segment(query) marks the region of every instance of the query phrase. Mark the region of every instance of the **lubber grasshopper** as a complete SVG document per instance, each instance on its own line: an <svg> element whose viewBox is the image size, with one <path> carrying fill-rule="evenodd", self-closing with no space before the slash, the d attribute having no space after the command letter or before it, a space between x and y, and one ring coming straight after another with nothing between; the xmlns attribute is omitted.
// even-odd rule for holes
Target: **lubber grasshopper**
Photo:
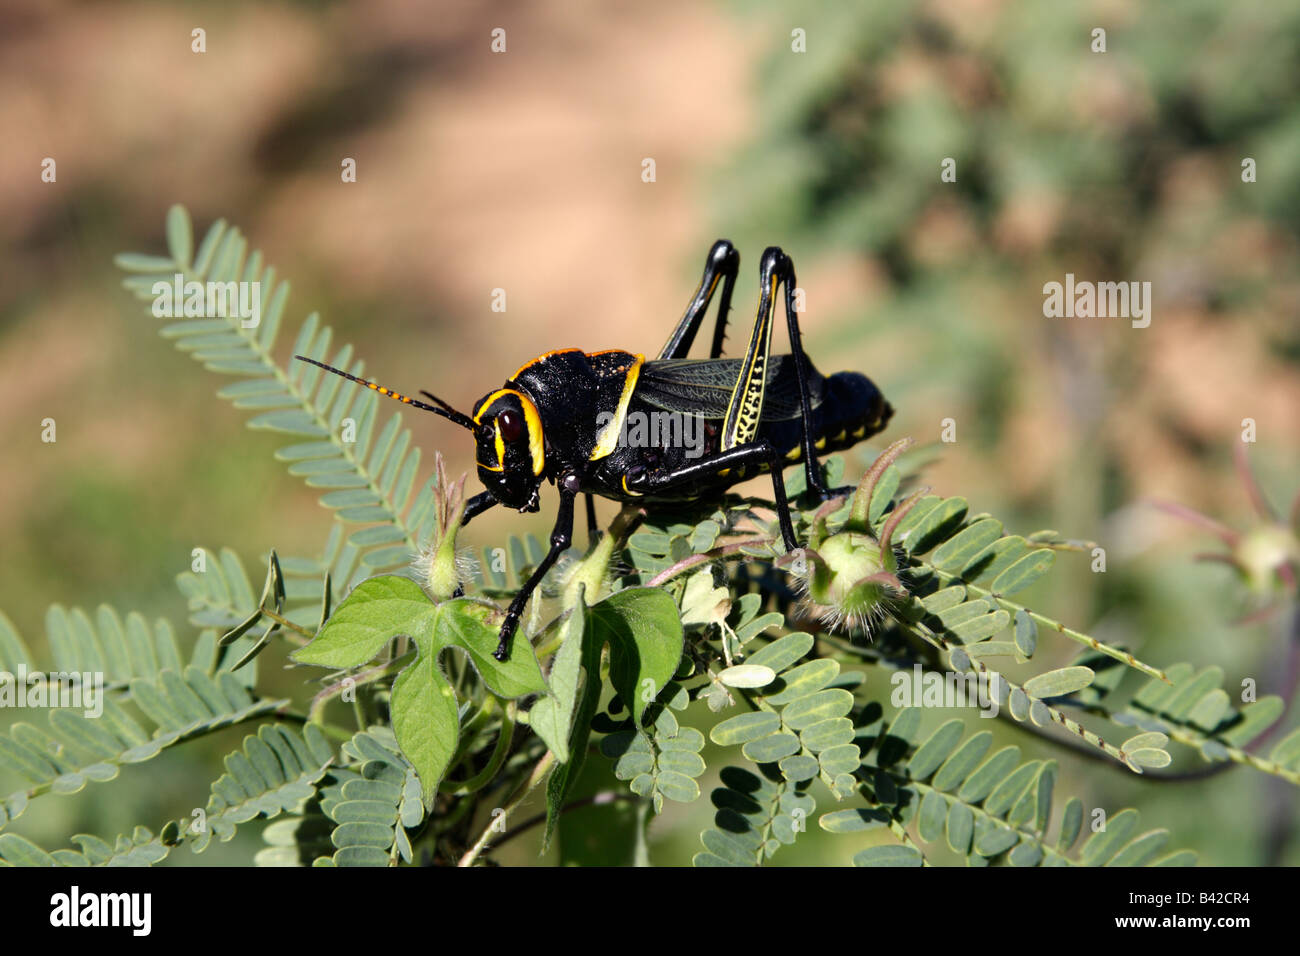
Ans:
<svg viewBox="0 0 1300 956"><path fill-rule="evenodd" d="M301 355L296 356L401 402L445 417L475 434L477 472L487 490L467 501L464 523L498 503L525 512L537 512L542 482L556 483L560 501L548 551L509 606L494 656L502 661L528 599L572 539L575 497L585 493L589 530L596 532L592 494L621 501L677 501L721 494L726 488L762 472L771 474L779 527L787 551L797 547L782 475L785 463L803 461L809 492L823 499L831 496L819 469L818 454L847 448L883 429L894 411L869 378L850 371L823 377L803 353L795 303L795 273L790 259L777 246L766 249L760 263L760 299L755 323L744 358L720 358L740 258L732 244L721 239L710 249L700 284L678 325L655 360L619 349L587 353L575 348L551 351L523 365L499 388L487 394L467 416L426 391L429 405ZM701 448L663 440L647 445L620 441L630 417L666 413L682 417L703 440ZM722 288L709 360L685 358L720 283ZM783 286L791 354L770 355L773 315L779 286Z"/></svg>

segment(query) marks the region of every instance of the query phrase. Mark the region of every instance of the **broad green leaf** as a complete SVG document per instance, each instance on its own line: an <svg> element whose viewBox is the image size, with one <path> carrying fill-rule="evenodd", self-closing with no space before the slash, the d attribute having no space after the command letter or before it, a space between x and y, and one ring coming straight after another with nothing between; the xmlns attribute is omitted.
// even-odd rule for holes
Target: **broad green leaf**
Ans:
<svg viewBox="0 0 1300 956"><path fill-rule="evenodd" d="M373 658L387 642L400 635L409 636L417 647L417 659L398 675L392 690L393 728L402 751L420 776L424 800L428 805L457 748L459 729L458 707L455 696L437 661L442 650L453 645L465 651L488 689L499 696L512 698L547 690L530 643L521 635L515 634L507 661L498 663L492 655L498 640L495 608L465 599L436 604L411 580L393 575L363 581L336 609L315 639L292 655L296 661L342 669L358 667Z"/></svg>
<svg viewBox="0 0 1300 956"><path fill-rule="evenodd" d="M602 648L609 643L611 683L632 712L639 732L646 708L670 682L681 660L684 635L675 600L662 589L637 587L618 592L588 608L582 645L582 666L585 675L569 741L570 760L556 767L547 783L547 820L542 847L548 846L566 799L582 770L593 720L601 694L600 668Z"/></svg>
<svg viewBox="0 0 1300 956"><path fill-rule="evenodd" d="M395 576L382 576L362 583L337 607L315 639L290 655L299 663L314 664L339 669L355 668L373 659L390 639L400 634L416 637L417 633L427 635L432 633L437 615L437 607L413 580Z"/></svg>
<svg viewBox="0 0 1300 956"><path fill-rule="evenodd" d="M591 607L589 616L595 646L610 644L610 677L614 688L629 707L636 722L640 727L647 706L655 700L672 678L680 662L683 648L683 631L676 603L668 592L658 588L634 587L615 593Z"/></svg>
<svg viewBox="0 0 1300 956"><path fill-rule="evenodd" d="M580 585L579 596L562 629L562 643L554 658L549 677L550 693L535 704L530 713L530 723L536 733L544 740L559 762L564 763L569 760L568 743L581 680L582 645L585 623L585 585Z"/></svg>

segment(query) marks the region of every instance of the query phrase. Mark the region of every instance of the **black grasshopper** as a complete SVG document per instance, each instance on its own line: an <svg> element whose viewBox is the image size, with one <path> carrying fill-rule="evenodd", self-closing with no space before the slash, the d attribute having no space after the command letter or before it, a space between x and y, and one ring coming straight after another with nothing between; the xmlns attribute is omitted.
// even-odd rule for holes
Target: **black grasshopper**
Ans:
<svg viewBox="0 0 1300 956"><path fill-rule="evenodd" d="M502 386L482 398L467 416L426 391L431 406L303 356L295 356L402 402L444 416L475 435L477 472L486 489L466 502L465 522L498 503L524 512L538 511L540 486L546 481L558 486L559 505L548 552L511 603L500 632L497 660L506 659L510 640L528 600L554 562L571 545L576 495L585 493L589 530L595 534L594 494L620 501L676 501L720 495L726 488L763 472L771 475L779 525L787 551L797 547L781 471L787 463L803 461L810 493L829 498L818 464L818 455L848 447L883 430L894 411L871 380L855 371L822 376L803 353L795 304L795 275L791 260L777 246L766 249L760 263L760 298L754 326L744 358L720 358L740 257L730 241L718 240L708 254L701 282L677 327L655 360L619 349L587 353L575 348L549 352L521 366ZM720 282L722 290L709 360L685 358ZM772 324L778 287L783 287L791 354L770 355ZM655 440L630 442L627 437L647 435Z"/></svg>

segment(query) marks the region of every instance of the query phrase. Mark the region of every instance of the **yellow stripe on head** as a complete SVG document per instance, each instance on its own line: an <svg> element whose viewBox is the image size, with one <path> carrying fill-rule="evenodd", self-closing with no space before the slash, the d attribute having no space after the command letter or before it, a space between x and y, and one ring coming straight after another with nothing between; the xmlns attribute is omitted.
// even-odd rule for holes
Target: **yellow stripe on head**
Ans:
<svg viewBox="0 0 1300 956"><path fill-rule="evenodd" d="M545 467L545 450L543 425L535 405L527 395L515 389L503 388L492 393L482 400L476 408L472 417L476 425L482 424L482 418L485 413L496 401L505 396L514 396L523 410L529 442L529 449L534 475L540 475ZM498 427L494 422L496 448L500 462L504 465L504 443Z"/></svg>

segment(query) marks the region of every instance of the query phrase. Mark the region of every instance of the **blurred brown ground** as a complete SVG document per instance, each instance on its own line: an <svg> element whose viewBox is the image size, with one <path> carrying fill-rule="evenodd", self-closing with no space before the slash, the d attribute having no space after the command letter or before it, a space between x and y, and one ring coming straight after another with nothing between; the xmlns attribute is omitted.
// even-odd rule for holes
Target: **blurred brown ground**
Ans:
<svg viewBox="0 0 1300 956"><path fill-rule="evenodd" d="M118 288L108 257L121 248L159 249L162 216L173 201L188 204L200 233L217 216L234 222L295 285L279 346L285 350L304 314L314 308L359 346L372 374L406 391L428 386L464 407L529 357L556 346L657 348L684 304L709 231L710 210L702 181L743 135L749 121L750 50L720 11L696 4L527 6L383 2L329 7L171 9L142 4L105 7L11 4L0 17L0 128L10 132L0 162L0 317L0 393L9 466L0 470L0 530L15 556L42 544L22 539L35 502L56 493L69 467L103 469L140 493L128 508L149 511L150 491L186 455L265 457L256 437L225 427L240 419L229 407L208 411L216 378L186 370L184 357L158 348L152 321ZM469 449L456 429L429 417L415 422L422 444L443 449L456 469L470 467ZM36 594L7 575L0 599L30 629L59 588ZM313 494L289 478L273 491L285 526L319 517ZM48 414L61 426L57 448L32 446L35 425ZM42 527L72 539L89 531L51 517ZM58 160L58 183L42 183L36 173L45 155ZM155 379L169 384L165 396L153 391L145 361L170 363ZM220 451L198 431L202 422L238 444ZM507 53L489 52L490 30L507 25ZM358 182L340 183L342 157L357 159ZM193 26L207 29L207 53L189 49ZM657 160L657 183L640 181L642 157ZM507 290L508 312L489 311L492 289Z"/></svg>
<svg viewBox="0 0 1300 956"><path fill-rule="evenodd" d="M70 470L93 469L119 483L123 507L147 513L151 488L232 454L266 477L262 439L237 432L239 414L210 402L210 384L157 342L153 327L117 285L107 258L120 248L161 249L160 223L171 202L187 203L200 230L219 215L238 225L296 285L280 347L311 308L358 345L373 375L407 391L426 386L465 406L528 357L557 346L656 348L682 307L707 242L721 231L711 193L718 171L761 119L752 74L777 29L701 4L414 4L390 2L272 7L10 4L0 16L0 125L8 144L0 157L0 388L8 466L0 470L0 528L11 555L38 554L54 533L93 568L117 569L132 556L76 540L88 531L48 508ZM1264 354L1265 341L1189 308L1160 315L1135 392L1109 405L1102 429L1130 463L1136 491L1204 504L1224 497L1232 482L1207 490L1192 453L1226 441L1225 425L1248 414L1276 427L1300 408L1300 380ZM1064 327L1058 365L1029 365L1000 447L952 446L929 474L936 487L1031 498L1059 480L1078 430L1060 380L1081 370L1097 377L1126 345L1105 322ZM889 298L890 287L869 258L837 253L802 260L793 248L811 306L805 323L813 346L838 317ZM914 227L913 254L938 265L968 257L979 235L941 195ZM1219 237L1225 269L1263 274L1296 251L1260 224ZM1009 249L1037 249L1060 225L1052 195L1029 196L1009 208L995 233ZM823 367L862 367L886 384L907 376L908 328L848 353L817 356ZM1151 107L1116 75L1105 73L1081 108L1115 123ZM18 573L0 584L0 604L30 624L61 591ZM972 303L972 319L1012 343L1025 321L989 313L1037 306L1035 288ZM317 514L312 494L289 479L269 489L281 536ZM897 419L899 428L926 440L963 397L928 394ZM224 499L222 520L176 528L177 560L250 507L246 495ZM469 468L468 448L452 425L422 419L417 433L426 448L444 449L455 469ZM1167 185L1177 195L1213 188L1211 171L1192 157ZM900 90L925 80L927 65L903 54L888 76ZM757 248L748 249L734 319L748 318ZM975 23L981 4L935 4L936 15L955 25ZM57 450L33 446L39 421L49 414L62 425ZM58 160L58 184L43 184L36 173L44 156ZM490 29L507 25L507 54L489 52ZM264 528L235 542L258 552L270 545ZM341 158L357 159L359 182L339 182ZM207 30L207 53L190 52L190 29ZM492 289L507 290L508 312L489 310ZM657 183L641 182L640 162L656 159ZM967 84L978 100L979 72L968 63ZM1000 462L1009 454L1019 463L1009 478ZM1280 321L1275 313L1256 317L1265 329ZM195 509L179 495L180 518Z"/></svg>

